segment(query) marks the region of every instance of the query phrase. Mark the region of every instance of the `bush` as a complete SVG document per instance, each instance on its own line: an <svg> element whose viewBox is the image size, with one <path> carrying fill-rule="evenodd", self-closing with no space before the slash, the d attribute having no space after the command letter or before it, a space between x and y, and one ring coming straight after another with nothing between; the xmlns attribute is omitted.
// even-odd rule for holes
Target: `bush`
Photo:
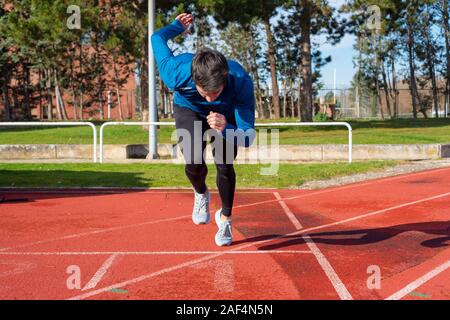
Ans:
<svg viewBox="0 0 450 320"><path fill-rule="evenodd" d="M314 122L327 122L329 119L327 114L325 113L317 113L314 117L314 119L313 117Z"/></svg>

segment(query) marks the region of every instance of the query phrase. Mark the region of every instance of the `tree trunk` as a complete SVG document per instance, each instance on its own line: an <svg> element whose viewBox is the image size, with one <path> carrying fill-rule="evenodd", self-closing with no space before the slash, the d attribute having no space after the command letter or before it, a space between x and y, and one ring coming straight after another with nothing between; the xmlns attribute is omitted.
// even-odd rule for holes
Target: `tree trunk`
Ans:
<svg viewBox="0 0 450 320"><path fill-rule="evenodd" d="M59 96L58 87L59 86L55 85L55 90L56 106L57 116L58 120L62 120L62 115L60 103Z"/></svg>
<svg viewBox="0 0 450 320"><path fill-rule="evenodd" d="M252 54L251 56L252 72L256 86L256 101L257 109L259 117L264 118L265 118L261 91L261 87L258 69L258 63L256 58L257 56L257 51L254 40L253 32L250 28L250 35L251 33L250 42L251 50Z"/></svg>
<svg viewBox="0 0 450 320"><path fill-rule="evenodd" d="M418 92L417 91L417 86L415 73L414 52L414 37L411 23L409 23L408 28L408 42L407 40L408 52L409 73L410 81L410 88L412 100L413 111L413 115L416 120L418 112L417 96Z"/></svg>
<svg viewBox="0 0 450 320"><path fill-rule="evenodd" d="M64 98L63 100L63 95L64 95L62 90L60 86L58 84L58 97L60 101L60 105L62 113L63 118L64 120L68 120L69 119L65 105Z"/></svg>
<svg viewBox="0 0 450 320"><path fill-rule="evenodd" d="M113 56L113 64L114 74L116 89L117 98L119 115L120 120L123 121L123 115L121 101L120 91L120 87L119 78L117 70L116 58L117 57Z"/></svg>
<svg viewBox="0 0 450 320"><path fill-rule="evenodd" d="M384 113L383 111L381 98L379 80L379 69L380 62L378 48L379 43L378 38L378 30L375 30L374 35L374 44L375 64L375 82L377 97L376 102L377 100L377 108L379 111L382 119L384 119Z"/></svg>
<svg viewBox="0 0 450 320"><path fill-rule="evenodd" d="M122 122L123 120L123 116L121 100L120 89L119 85L116 82L116 91L118 107L119 113L119 117Z"/></svg>
<svg viewBox="0 0 450 320"><path fill-rule="evenodd" d="M53 113L52 115L53 109L53 101L51 80L52 76L49 68L46 70L46 74L47 94L47 104L48 102L47 109L47 118L48 120L52 120L53 118Z"/></svg>
<svg viewBox="0 0 450 320"><path fill-rule="evenodd" d="M130 119L130 98L129 91L126 91L126 118L129 119Z"/></svg>
<svg viewBox="0 0 450 320"><path fill-rule="evenodd" d="M9 77L9 73L7 72L5 72L4 76L4 80L2 84L2 89L4 104L4 111L3 118L6 122L7 121L11 120L11 115L9 101L8 89Z"/></svg>
<svg viewBox="0 0 450 320"><path fill-rule="evenodd" d="M99 105L100 116L101 120L103 120L105 119L104 114L104 105L103 92L104 90L103 85L100 85L100 86L97 93L98 97Z"/></svg>
<svg viewBox="0 0 450 320"><path fill-rule="evenodd" d="M74 61L75 59L74 54L71 54L70 57L70 70L71 88L72 100L73 114L73 118L76 122L77 118L77 112L76 93L76 89L74 71Z"/></svg>
<svg viewBox="0 0 450 320"><path fill-rule="evenodd" d="M290 79L289 89L290 95L290 100L291 116L292 118L295 117L295 105L294 100L295 94L294 96L293 88L294 80L292 79Z"/></svg>
<svg viewBox="0 0 450 320"><path fill-rule="evenodd" d="M18 109L20 105L17 93L17 89L13 87L12 86L13 99L13 103L14 109Z"/></svg>
<svg viewBox="0 0 450 320"><path fill-rule="evenodd" d="M301 103L300 114L300 118L302 122L312 122L313 103L312 70L311 43L311 37L310 33L311 29L311 4L309 0L304 0L301 2L303 6L302 15L300 19L301 31L300 49L301 53L300 90L300 99Z"/></svg>
<svg viewBox="0 0 450 320"><path fill-rule="evenodd" d="M434 109L435 113L435 117L438 118L439 116L439 112L438 91L436 78L435 65L435 54L433 44L431 43L430 34L431 30L430 28L429 19L426 23L425 30L423 30L423 35L425 39L426 49L426 57L427 63L426 63L428 70L432 86L433 104Z"/></svg>
<svg viewBox="0 0 450 320"><path fill-rule="evenodd" d="M264 24L266 32L268 45L268 52L267 52L270 65L270 69L272 84L272 97L274 113L274 117L278 119L280 118L279 92L277 76L276 64L275 49L275 44L272 32L270 25L270 16L265 15L264 20Z"/></svg>
<svg viewBox="0 0 450 320"><path fill-rule="evenodd" d="M84 76L83 71L83 53L82 36L80 36L79 45L79 54L80 72L80 76L79 74L80 80L80 89L79 87L80 95L79 101L80 113L79 117L82 121L83 119L83 80Z"/></svg>
<svg viewBox="0 0 450 320"><path fill-rule="evenodd" d="M430 76L432 84L433 104L435 112L435 117L438 118L439 116L439 108L438 91L436 78L434 60L430 57L428 58L432 60L429 60L428 64ZM430 56L429 52L427 55Z"/></svg>
<svg viewBox="0 0 450 320"><path fill-rule="evenodd" d="M29 68L28 63L24 62L23 66L25 74L24 85L24 96L25 102L24 109L25 117L27 120L31 120L32 118L29 89L30 81L30 72Z"/></svg>
<svg viewBox="0 0 450 320"><path fill-rule="evenodd" d="M74 119L75 121L78 120L77 114L77 110L76 93L75 88L72 88L72 93L73 109Z"/></svg>
<svg viewBox="0 0 450 320"><path fill-rule="evenodd" d="M297 89L297 115L301 120L301 106L302 108L301 99L302 86L301 83L301 78L300 78ZM301 66L301 65L299 65L299 72L300 74Z"/></svg>
<svg viewBox="0 0 450 320"><path fill-rule="evenodd" d="M392 88L394 92L394 118L398 118L398 97L399 93L397 87L397 77L395 65L395 51L393 48L391 55L391 60L392 80Z"/></svg>
<svg viewBox="0 0 450 320"><path fill-rule="evenodd" d="M283 115L282 115L285 119L287 116L286 112L287 110L287 80L285 79L284 78L282 82L283 90Z"/></svg>
<svg viewBox="0 0 450 320"><path fill-rule="evenodd" d="M39 99L39 120L43 120L43 112L42 95L42 70L40 69L38 69L38 81Z"/></svg>
<svg viewBox="0 0 450 320"><path fill-rule="evenodd" d="M52 70L54 71L55 90L55 94L57 106L57 111L58 119L61 120L66 120L67 118L67 114L65 109L63 100L61 94L59 85L59 81L57 75L56 70Z"/></svg>
<svg viewBox="0 0 450 320"><path fill-rule="evenodd" d="M357 80L357 86L355 95L356 95L355 99L356 109L356 118L360 119L361 115L361 71L362 63L363 47L361 34L358 30L358 59Z"/></svg>
<svg viewBox="0 0 450 320"><path fill-rule="evenodd" d="M390 95L388 89L388 83L385 68L384 64L386 63L383 60L382 65L382 70L383 84L385 96L387 110L390 118L392 118L392 114L390 100Z"/></svg>
<svg viewBox="0 0 450 320"><path fill-rule="evenodd" d="M144 58L142 61L140 72L140 92L141 100L139 105L139 109L142 117L142 121L146 122L148 119L149 102L148 99L148 72L148 41L149 37L147 35L145 42L143 50L145 53Z"/></svg>
<svg viewBox="0 0 450 320"><path fill-rule="evenodd" d="M449 11L449 7L448 0L443 0L443 17L442 21L443 23L444 35L446 51L446 69L447 73L446 80L446 101L447 105L450 105L450 30L449 21L450 19L448 9Z"/></svg>

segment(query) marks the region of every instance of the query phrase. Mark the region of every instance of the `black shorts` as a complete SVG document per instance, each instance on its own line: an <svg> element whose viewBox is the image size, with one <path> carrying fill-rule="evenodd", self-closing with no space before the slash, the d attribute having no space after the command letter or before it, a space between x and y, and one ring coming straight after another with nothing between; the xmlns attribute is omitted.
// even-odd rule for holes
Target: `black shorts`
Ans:
<svg viewBox="0 0 450 320"><path fill-rule="evenodd" d="M208 142L210 141L215 164L230 164L232 165L237 155L238 147L233 143L229 142L223 138L222 134L210 128L205 118L191 109L174 105L174 113L177 132L178 144L183 154L186 164L200 164L205 163L205 150ZM236 125L235 119L227 117L226 122Z"/></svg>

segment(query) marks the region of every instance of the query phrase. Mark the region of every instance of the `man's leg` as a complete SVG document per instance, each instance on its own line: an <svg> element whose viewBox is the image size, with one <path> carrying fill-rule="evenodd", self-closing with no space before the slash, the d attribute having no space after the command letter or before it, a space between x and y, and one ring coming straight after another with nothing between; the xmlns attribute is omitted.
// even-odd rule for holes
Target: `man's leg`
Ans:
<svg viewBox="0 0 450 320"><path fill-rule="evenodd" d="M217 170L216 183L222 203L222 210L221 214L226 217L231 217L236 184L236 176L233 163L237 156L238 150L237 146L223 138L222 134L215 131L210 130L211 136L210 138L215 165ZM227 119L228 123L236 124L234 119Z"/></svg>
<svg viewBox="0 0 450 320"><path fill-rule="evenodd" d="M185 172L196 192L201 194L205 193L207 188L205 183L208 170L203 157L203 153L206 147L206 143L203 139L203 132L206 130L204 120L193 111L189 109L176 106L174 106L174 113L180 148L185 159Z"/></svg>
<svg viewBox="0 0 450 320"><path fill-rule="evenodd" d="M215 215L215 220L219 230L216 234L215 241L218 246L222 246L231 245L232 241L232 223L231 219L236 183L236 175L234 169L233 163L237 155L237 146L229 143L219 135L216 135L212 138L213 152L217 173L216 181L222 204L221 210L217 211Z"/></svg>
<svg viewBox="0 0 450 320"><path fill-rule="evenodd" d="M231 217L236 184L236 176L233 163L237 155L237 146L230 144L224 139L218 138L221 142L223 147L218 149L214 148L213 153L215 161L215 165L217 170L216 183L222 203L222 210L221 214L227 217Z"/></svg>
<svg viewBox="0 0 450 320"><path fill-rule="evenodd" d="M185 159L185 172L195 191L194 205L192 215L192 219L195 224L205 224L209 223L210 219L209 207L210 197L206 184L206 178L208 171L203 155L206 145L206 141L203 141L203 134L206 129L207 124L205 120L200 117L193 111L189 109L175 106L174 111L179 145Z"/></svg>

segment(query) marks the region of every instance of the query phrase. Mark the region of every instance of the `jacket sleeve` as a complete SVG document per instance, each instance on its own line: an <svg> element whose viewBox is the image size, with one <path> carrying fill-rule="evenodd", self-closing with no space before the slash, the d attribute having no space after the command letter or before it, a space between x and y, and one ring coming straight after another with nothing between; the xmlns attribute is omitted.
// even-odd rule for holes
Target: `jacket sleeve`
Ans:
<svg viewBox="0 0 450 320"><path fill-rule="evenodd" d="M226 128L223 133L226 140L231 141L239 146L250 147L256 137L256 133L254 129L255 125L255 103L253 83L251 78L247 73L241 80L236 88L237 92L237 97L235 109L235 118L237 126L227 123Z"/></svg>
<svg viewBox="0 0 450 320"><path fill-rule="evenodd" d="M180 86L183 80L182 71L180 66L183 62L182 59L175 57L167 42L184 32L185 30L180 21L176 20L173 23L155 32L151 37L151 41L153 52L159 71L162 80L169 89L174 90L179 86Z"/></svg>

